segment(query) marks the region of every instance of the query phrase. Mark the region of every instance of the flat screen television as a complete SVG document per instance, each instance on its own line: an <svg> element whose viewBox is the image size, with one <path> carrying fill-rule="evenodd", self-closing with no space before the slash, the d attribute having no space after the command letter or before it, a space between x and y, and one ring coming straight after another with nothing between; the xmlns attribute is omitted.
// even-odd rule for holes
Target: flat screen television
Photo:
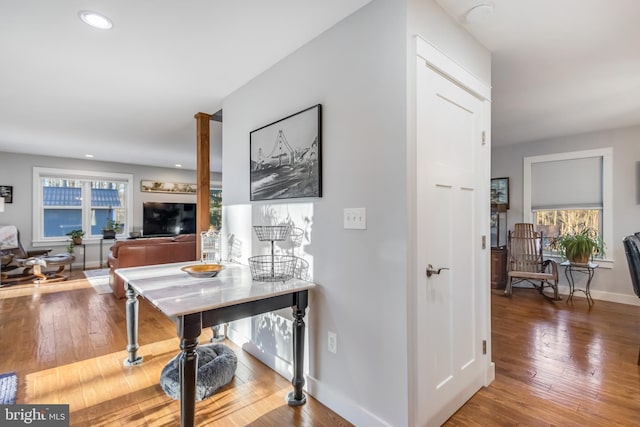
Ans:
<svg viewBox="0 0 640 427"><path fill-rule="evenodd" d="M143 202L143 229L142 231L144 236L171 236L179 234L194 234L196 230L196 203L148 202Z"/></svg>

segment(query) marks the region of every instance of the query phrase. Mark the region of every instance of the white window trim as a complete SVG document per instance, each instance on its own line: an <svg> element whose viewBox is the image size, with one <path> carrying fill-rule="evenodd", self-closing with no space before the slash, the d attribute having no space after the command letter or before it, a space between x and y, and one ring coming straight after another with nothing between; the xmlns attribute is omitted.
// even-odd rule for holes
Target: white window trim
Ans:
<svg viewBox="0 0 640 427"><path fill-rule="evenodd" d="M43 226L41 205L43 197L40 179L44 176L66 177L74 179L111 180L127 181L127 190L125 195L127 210L127 224L132 224L133 216L133 174L128 174L107 172L65 169L33 167L33 210L33 240L32 245L36 247L59 242L65 242L67 238L53 238L45 239L42 237L44 233ZM93 240L97 242L100 239L95 238L82 239L89 241Z"/></svg>
<svg viewBox="0 0 640 427"><path fill-rule="evenodd" d="M523 219L525 223L533 223L533 215L531 205L531 178L532 166L537 163L598 157L602 157L602 193L603 201L602 210L602 234L605 246L606 259L598 259L597 263L604 268L613 268L614 260L612 256L614 251L613 236L613 205L612 201L613 185L613 151L611 147L606 148L544 155L527 157L524 158L523 173Z"/></svg>

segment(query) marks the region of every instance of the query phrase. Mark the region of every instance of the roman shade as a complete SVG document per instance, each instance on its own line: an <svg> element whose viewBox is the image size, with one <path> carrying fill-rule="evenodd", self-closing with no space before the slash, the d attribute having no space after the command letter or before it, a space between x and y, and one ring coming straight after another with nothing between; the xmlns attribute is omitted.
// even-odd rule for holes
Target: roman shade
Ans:
<svg viewBox="0 0 640 427"><path fill-rule="evenodd" d="M538 210L562 208L602 208L603 204L602 178L603 174L603 161L602 156L594 157L534 163L531 164L531 210Z"/></svg>

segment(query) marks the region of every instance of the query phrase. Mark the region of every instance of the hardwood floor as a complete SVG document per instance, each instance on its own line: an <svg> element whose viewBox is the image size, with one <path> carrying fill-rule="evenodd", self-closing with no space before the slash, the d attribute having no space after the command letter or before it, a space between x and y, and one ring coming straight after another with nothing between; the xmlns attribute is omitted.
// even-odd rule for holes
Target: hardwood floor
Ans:
<svg viewBox="0 0 640 427"><path fill-rule="evenodd" d="M590 310L585 299L575 297L572 304L564 301L551 302L541 297L535 290L515 289L512 299L504 297L501 291L494 290L492 297L492 354L496 367L496 379L490 386L481 390L447 422L448 426L640 426L640 368L637 364L640 341L640 307L599 301Z"/></svg>
<svg viewBox="0 0 640 427"><path fill-rule="evenodd" d="M495 290L492 297L493 359L496 365L496 380L488 387L481 390L447 422L446 426L640 426L640 367L636 364L640 342L640 307L597 301L590 310L583 298L574 298L573 304L547 301L534 291L515 289L512 299ZM146 362L135 368L123 368L126 342L124 302L109 295L98 295L81 276L82 272L73 273L76 280L37 287L21 285L0 289L0 373L16 371L19 378L18 403L69 403L71 412L71 424L81 426L173 426L178 424L179 405L164 394L158 384L159 372L166 362L177 353L178 343L173 324L142 300L140 308L140 351ZM208 400L197 403L197 422L200 426L346 426L350 424L312 398L301 408L289 408L283 399L290 388L289 382L231 343L226 341L239 357L238 371L232 382ZM211 335L207 329L199 341L206 342Z"/></svg>
<svg viewBox="0 0 640 427"><path fill-rule="evenodd" d="M126 356L125 300L117 300L111 294L98 295L79 272L74 272L73 280L35 287L31 285L16 285L0 289L0 373L16 371L19 379L17 403L70 404L71 426L179 426L179 403L166 396L158 384L161 368L178 352L179 345L174 324L144 301L140 302L139 334L140 354L144 356L144 364L126 369L122 363ZM234 379L215 395L196 405L198 426L352 426L313 398L308 397L308 404L295 408L289 407L284 400L291 383L229 341L224 341L238 355L238 367ZM199 339L202 344L209 340L211 333L208 328Z"/></svg>

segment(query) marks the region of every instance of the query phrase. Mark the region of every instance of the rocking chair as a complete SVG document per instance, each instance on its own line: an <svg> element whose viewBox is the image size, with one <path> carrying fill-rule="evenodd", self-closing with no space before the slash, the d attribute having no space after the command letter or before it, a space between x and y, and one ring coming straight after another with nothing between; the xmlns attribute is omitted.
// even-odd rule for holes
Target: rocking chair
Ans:
<svg viewBox="0 0 640 427"><path fill-rule="evenodd" d="M504 295L512 296L513 285L522 282L526 282L530 284L544 296L554 300L559 300L558 287L558 270L557 263L552 260L544 260L542 252L542 233L534 231L533 224L516 224L514 231L510 231L508 237L508 280ZM543 292L547 287L553 289L553 298L547 295Z"/></svg>
<svg viewBox="0 0 640 427"><path fill-rule="evenodd" d="M14 226L0 226L0 259L2 272L0 278L0 286L4 286L24 282L33 281L36 283L61 281L67 280L67 277L61 274L66 265L73 263L75 257L71 254L62 254L50 255L51 249L35 249L25 250L20 240L18 229ZM43 271L42 267L57 267L56 271ZM7 273L15 270L16 272L12 274Z"/></svg>

